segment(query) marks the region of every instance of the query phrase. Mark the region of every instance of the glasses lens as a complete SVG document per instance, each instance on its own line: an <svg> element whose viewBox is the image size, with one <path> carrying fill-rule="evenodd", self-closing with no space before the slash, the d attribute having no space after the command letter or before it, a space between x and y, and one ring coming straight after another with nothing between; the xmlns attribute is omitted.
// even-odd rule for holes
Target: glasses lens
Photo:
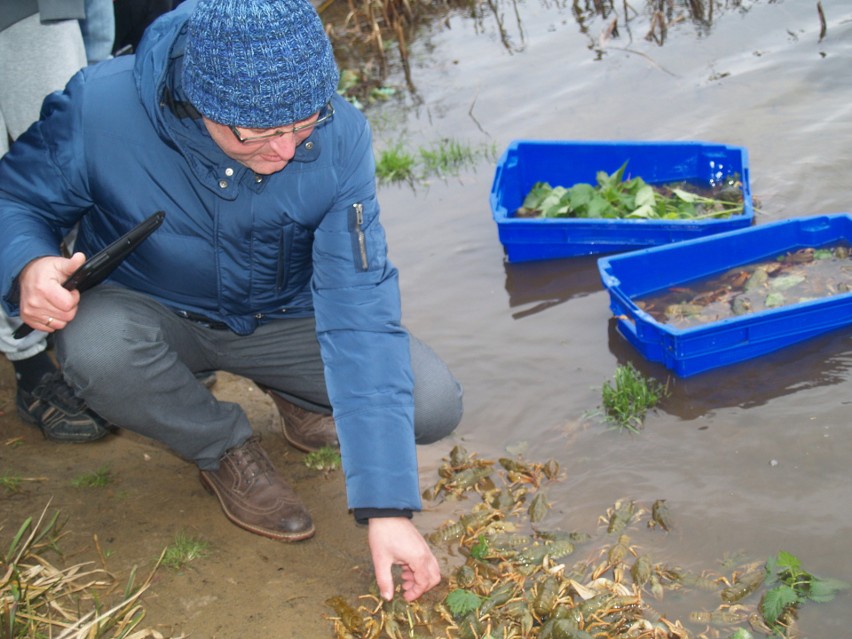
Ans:
<svg viewBox="0 0 852 639"><path fill-rule="evenodd" d="M329 101L320 111L318 119L311 122L300 125L295 125L288 130L283 129L276 130L268 133L250 136L243 136L239 131L236 126L232 125L229 128L239 142L244 144L254 142L262 141L282 136L288 134L294 134L304 130L311 129L331 119L335 113L333 107Z"/></svg>

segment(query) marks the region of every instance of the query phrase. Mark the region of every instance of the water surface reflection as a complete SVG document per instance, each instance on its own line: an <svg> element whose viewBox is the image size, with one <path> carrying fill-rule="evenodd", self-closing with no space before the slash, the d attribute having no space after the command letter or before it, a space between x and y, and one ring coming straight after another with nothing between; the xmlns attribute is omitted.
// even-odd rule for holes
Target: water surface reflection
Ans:
<svg viewBox="0 0 852 639"><path fill-rule="evenodd" d="M522 307L512 313L513 319L520 319L540 312L566 302L576 297L581 297L603 289L597 265L597 255L567 260L550 260L538 262L504 263L506 291L509 295L509 306L514 309Z"/></svg>

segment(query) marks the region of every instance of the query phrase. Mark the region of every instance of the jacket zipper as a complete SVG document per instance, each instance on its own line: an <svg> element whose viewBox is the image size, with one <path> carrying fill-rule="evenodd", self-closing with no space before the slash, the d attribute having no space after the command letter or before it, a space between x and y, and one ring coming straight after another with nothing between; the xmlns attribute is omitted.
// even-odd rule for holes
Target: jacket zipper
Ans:
<svg viewBox="0 0 852 639"><path fill-rule="evenodd" d="M365 235L362 227L363 223L363 203L355 203L353 205L355 212L356 227L358 246L361 262L361 266L364 271L368 270L368 264Z"/></svg>

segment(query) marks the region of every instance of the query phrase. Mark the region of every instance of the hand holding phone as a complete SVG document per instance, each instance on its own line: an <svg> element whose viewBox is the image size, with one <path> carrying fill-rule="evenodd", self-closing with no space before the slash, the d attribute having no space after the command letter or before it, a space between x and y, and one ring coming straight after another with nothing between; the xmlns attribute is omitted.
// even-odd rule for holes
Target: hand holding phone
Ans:
<svg viewBox="0 0 852 639"><path fill-rule="evenodd" d="M69 290L85 291L104 280L138 245L160 226L165 216L164 211L158 211L115 241L90 258L63 283L63 287ZM14 339L20 339L30 334L34 329L26 324L22 324L13 334Z"/></svg>

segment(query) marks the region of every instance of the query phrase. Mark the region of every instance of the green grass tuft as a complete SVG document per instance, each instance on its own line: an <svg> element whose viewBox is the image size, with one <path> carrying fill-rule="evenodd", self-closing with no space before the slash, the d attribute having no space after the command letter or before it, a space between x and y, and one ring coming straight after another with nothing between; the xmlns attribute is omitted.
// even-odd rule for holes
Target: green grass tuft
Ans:
<svg viewBox="0 0 852 639"><path fill-rule="evenodd" d="M399 143L388 149L382 151L376 164L376 172L377 178L381 181L392 182L412 182L414 178L415 157L403 149L402 144Z"/></svg>
<svg viewBox="0 0 852 639"><path fill-rule="evenodd" d="M645 378L631 363L617 367L613 382L607 381L603 384L602 395L602 402L607 421L619 428L637 432L641 426L648 410L656 406L668 393L668 389L653 378Z"/></svg>
<svg viewBox="0 0 852 639"><path fill-rule="evenodd" d="M192 536L182 531L177 534L174 542L165 549L161 563L163 565L174 570L178 570L191 561L205 557L209 554L209 546L208 542Z"/></svg>
<svg viewBox="0 0 852 639"><path fill-rule="evenodd" d="M81 475L73 479L71 483L74 487L81 488L98 488L108 486L113 480L109 466L102 466L94 472Z"/></svg>

